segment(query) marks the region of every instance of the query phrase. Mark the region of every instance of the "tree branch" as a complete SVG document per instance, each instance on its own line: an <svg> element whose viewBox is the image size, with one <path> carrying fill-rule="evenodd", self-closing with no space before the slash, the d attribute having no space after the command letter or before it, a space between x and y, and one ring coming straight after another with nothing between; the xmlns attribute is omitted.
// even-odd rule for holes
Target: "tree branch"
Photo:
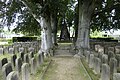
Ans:
<svg viewBox="0 0 120 80"><path fill-rule="evenodd" d="M38 16L36 16L38 15L33 12L34 10L32 6L32 4L29 4L31 3L26 0L20 0L28 9L34 18L35 18L38 23L41 23L40 17L41 19L40 15Z"/></svg>

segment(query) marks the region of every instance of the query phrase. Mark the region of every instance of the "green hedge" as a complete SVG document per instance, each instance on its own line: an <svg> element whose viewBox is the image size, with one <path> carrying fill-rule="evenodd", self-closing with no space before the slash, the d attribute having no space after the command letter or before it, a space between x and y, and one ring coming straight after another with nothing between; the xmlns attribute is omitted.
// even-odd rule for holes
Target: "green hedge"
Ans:
<svg viewBox="0 0 120 80"><path fill-rule="evenodd" d="M32 41L36 41L37 39L37 37L33 37L29 36L31 37L14 37L12 38L13 42L26 42L29 41L27 42Z"/></svg>

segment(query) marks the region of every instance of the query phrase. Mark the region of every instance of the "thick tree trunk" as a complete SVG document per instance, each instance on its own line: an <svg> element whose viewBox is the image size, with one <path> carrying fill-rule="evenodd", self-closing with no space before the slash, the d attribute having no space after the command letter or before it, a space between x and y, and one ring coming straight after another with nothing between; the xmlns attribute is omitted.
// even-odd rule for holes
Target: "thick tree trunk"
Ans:
<svg viewBox="0 0 120 80"><path fill-rule="evenodd" d="M88 49L89 49L89 38L90 24L92 14L94 11L95 6L94 2L91 1L93 0L91 0L87 2L83 2L85 1L81 2L81 0L79 0L79 17L78 32L78 36L77 40L76 45L79 50L79 54L78 52L79 55L84 54L85 50Z"/></svg>
<svg viewBox="0 0 120 80"><path fill-rule="evenodd" d="M52 38L52 33L51 35L52 31L49 19L48 19L44 17L42 17L41 20L41 30L42 28L41 35L41 51L47 53L48 53L51 48L53 47Z"/></svg>
<svg viewBox="0 0 120 80"><path fill-rule="evenodd" d="M57 25L58 21L57 18L57 14L53 15L51 15L51 22L52 34L52 41L55 46L57 43Z"/></svg>

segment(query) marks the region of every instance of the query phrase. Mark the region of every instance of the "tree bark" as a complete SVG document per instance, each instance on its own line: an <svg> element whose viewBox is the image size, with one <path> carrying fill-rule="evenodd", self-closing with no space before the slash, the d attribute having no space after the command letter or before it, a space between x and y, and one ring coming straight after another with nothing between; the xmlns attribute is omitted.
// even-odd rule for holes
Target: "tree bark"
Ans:
<svg viewBox="0 0 120 80"><path fill-rule="evenodd" d="M41 51L47 53L49 53L49 51L52 47L53 48L52 35L52 31L50 23L50 20L44 17L42 17L41 20L41 30L42 28L41 35Z"/></svg>
<svg viewBox="0 0 120 80"><path fill-rule="evenodd" d="M57 18L57 14L55 13L56 14L52 14L51 17L51 22L52 34L52 41L54 45L57 45L57 25L58 21Z"/></svg>
<svg viewBox="0 0 120 80"><path fill-rule="evenodd" d="M89 36L90 26L91 16L92 18L92 13L93 13L95 8L95 4L94 0L90 0L86 2L86 1L79 0L79 17L78 32L78 36L77 40L76 45L79 50L79 53L77 54L81 55L82 54L83 55L84 54L84 50L89 49Z"/></svg>

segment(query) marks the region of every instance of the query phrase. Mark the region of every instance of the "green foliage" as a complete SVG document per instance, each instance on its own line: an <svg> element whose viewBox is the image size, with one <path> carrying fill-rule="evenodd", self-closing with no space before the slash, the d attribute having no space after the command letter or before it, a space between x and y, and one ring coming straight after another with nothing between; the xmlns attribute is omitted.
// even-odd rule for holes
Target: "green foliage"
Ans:
<svg viewBox="0 0 120 80"><path fill-rule="evenodd" d="M100 5L96 7L95 12L92 18L91 24L91 28L94 30L97 30L95 29L100 30L109 30L114 28L115 29L120 29L120 1L118 0L103 0L102 3L103 4L97 4Z"/></svg>

